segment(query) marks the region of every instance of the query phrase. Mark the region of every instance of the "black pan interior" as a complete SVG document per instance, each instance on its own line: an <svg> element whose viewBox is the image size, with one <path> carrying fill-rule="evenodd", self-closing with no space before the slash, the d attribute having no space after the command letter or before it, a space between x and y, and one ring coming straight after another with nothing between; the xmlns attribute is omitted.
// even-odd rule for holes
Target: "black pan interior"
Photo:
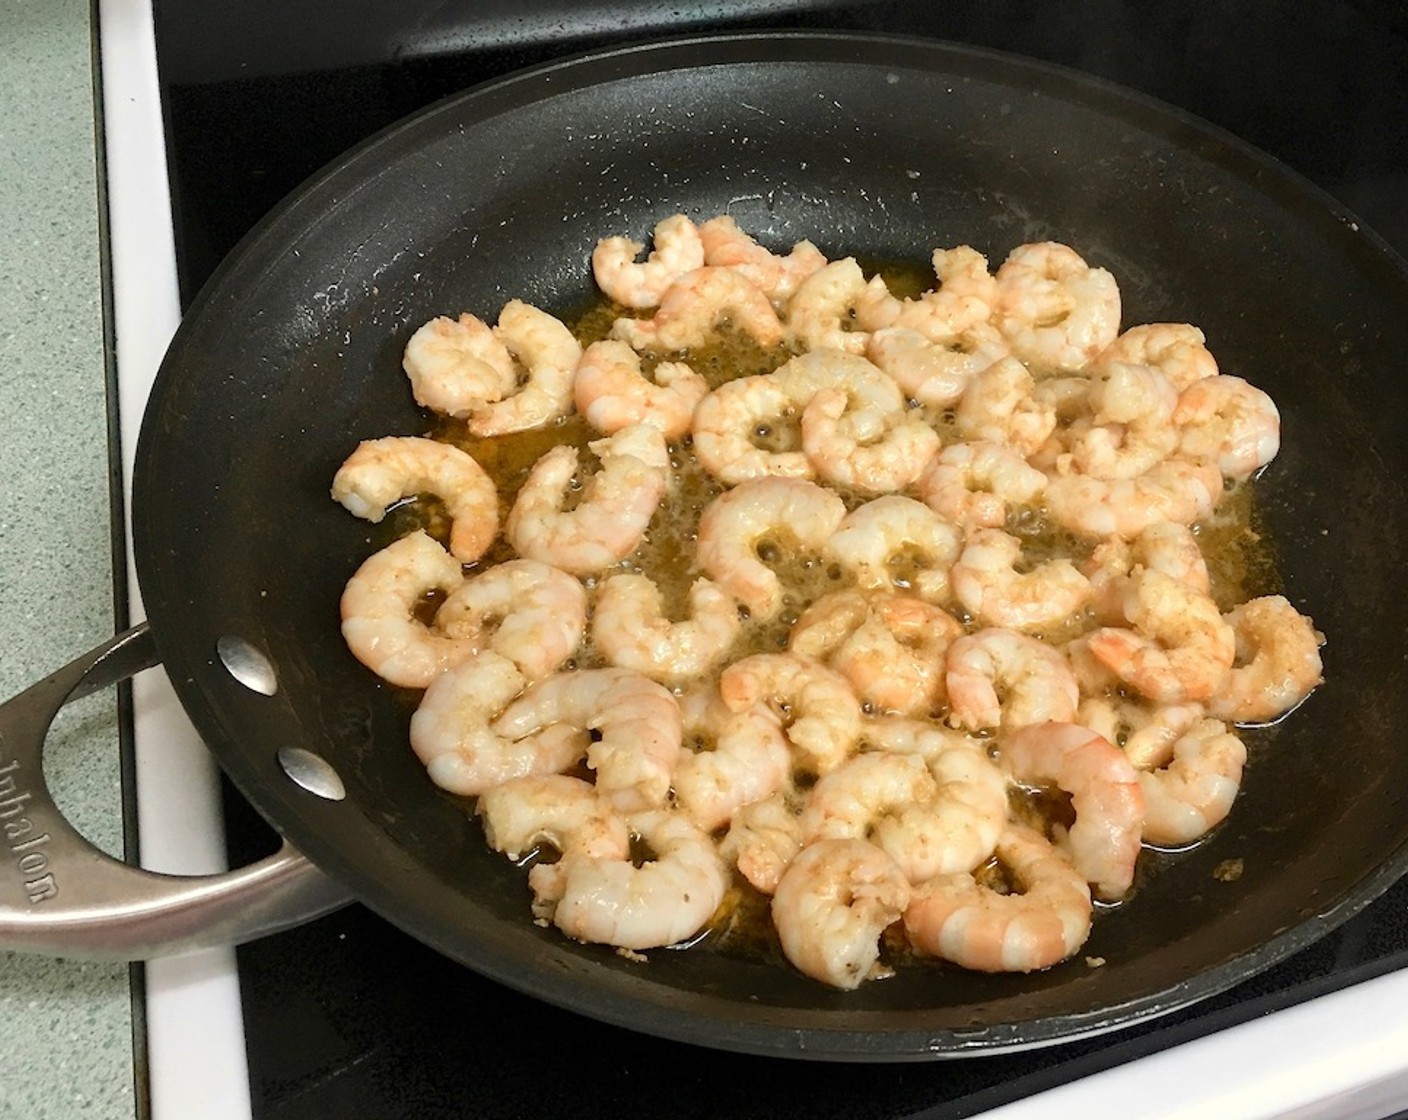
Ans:
<svg viewBox="0 0 1408 1120"><path fill-rule="evenodd" d="M1402 263L1322 194L1260 154L1178 112L1071 72L974 50L896 40L782 35L655 45L548 68L452 99L385 133L328 169L246 239L198 299L163 364L138 449L133 531L142 590L169 673L197 726L241 791L285 834L380 913L453 958L534 995L613 1022L688 1041L758 1053L841 1059L938 1057L1035 1045L1116 1027L1211 994L1303 946L1371 900L1408 866L1406 614L1398 579L1408 528L1405 356L1408 352L1408 283ZM1268 389L1283 411L1284 450L1257 485L1288 595L1326 632L1326 683L1281 729L1259 738L1233 818L1200 848L1165 859L1129 903L1101 917L1082 956L1039 976L991 978L936 967L846 994L826 990L778 964L697 952L654 951L642 965L532 926L523 874L489 851L459 805L436 793L405 746L407 703L351 660L336 628L340 586L381 538L328 499L331 474L358 439L427 429L398 367L408 333L431 315L467 310L490 317L511 296L566 312L590 296L587 256L597 237L623 231L638 237L677 209L699 218L725 212L775 248L807 236L828 254L924 260L933 246L973 243L995 264L1017 243L1064 240L1121 280L1126 322L1191 321L1203 327L1223 368ZM227 633L254 642L277 666L281 687L273 698L250 693L220 669L214 646ZM348 786L344 802L322 802L285 780L274 754L287 743L323 754ZM1240 878L1216 873L1240 859Z"/></svg>

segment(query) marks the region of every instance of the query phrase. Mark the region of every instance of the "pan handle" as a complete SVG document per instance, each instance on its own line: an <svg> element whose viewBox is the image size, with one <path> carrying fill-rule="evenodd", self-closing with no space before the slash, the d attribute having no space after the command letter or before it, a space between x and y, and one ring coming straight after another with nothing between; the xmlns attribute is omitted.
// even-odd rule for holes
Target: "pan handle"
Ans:
<svg viewBox="0 0 1408 1120"><path fill-rule="evenodd" d="M236 944L298 925L344 905L350 896L285 841L278 852L244 868L220 874L187 876L154 873L112 858L83 838L60 813L45 783L41 762L44 742L52 722L65 703L128 678L160 661L148 624L142 623L81 657L0 706L0 948L66 957L126 961L147 959Z"/></svg>

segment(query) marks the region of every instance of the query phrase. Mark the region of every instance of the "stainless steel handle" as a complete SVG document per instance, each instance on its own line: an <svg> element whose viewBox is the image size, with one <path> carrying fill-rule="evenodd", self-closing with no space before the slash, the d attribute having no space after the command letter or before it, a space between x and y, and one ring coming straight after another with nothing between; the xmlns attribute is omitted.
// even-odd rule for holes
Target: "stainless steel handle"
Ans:
<svg viewBox="0 0 1408 1120"><path fill-rule="evenodd" d="M43 779L42 750L52 721L67 702L130 677L160 661L149 628L145 622L121 634L0 705L0 948L88 959L141 960L247 941L298 925L346 904L350 896L286 842L276 854L239 870L204 876L180 876L151 872L110 857L83 838L61 815Z"/></svg>

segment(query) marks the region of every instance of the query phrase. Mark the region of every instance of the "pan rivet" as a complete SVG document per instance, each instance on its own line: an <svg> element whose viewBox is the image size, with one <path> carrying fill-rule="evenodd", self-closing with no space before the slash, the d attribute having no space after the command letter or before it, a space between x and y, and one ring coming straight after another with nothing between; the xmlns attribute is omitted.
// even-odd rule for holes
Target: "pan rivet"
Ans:
<svg viewBox="0 0 1408 1120"><path fill-rule="evenodd" d="M283 746L277 752L278 761L289 778L296 784L307 791L328 800L343 800L346 795L345 788L338 774L326 760L314 753L299 747Z"/></svg>
<svg viewBox="0 0 1408 1120"><path fill-rule="evenodd" d="M277 690L277 681L273 666L265 655L245 640L226 634L217 640L217 653L224 666L236 680L252 690L271 697Z"/></svg>

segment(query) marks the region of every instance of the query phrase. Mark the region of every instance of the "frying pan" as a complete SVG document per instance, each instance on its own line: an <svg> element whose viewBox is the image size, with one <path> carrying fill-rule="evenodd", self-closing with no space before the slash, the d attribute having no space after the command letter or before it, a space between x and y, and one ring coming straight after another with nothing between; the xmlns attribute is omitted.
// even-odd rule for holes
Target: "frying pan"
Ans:
<svg viewBox="0 0 1408 1120"><path fill-rule="evenodd" d="M1402 261L1325 196L1260 153L1178 111L1078 74L988 52L893 38L785 34L719 37L614 50L511 77L433 106L338 160L252 232L208 284L178 331L155 384L137 451L132 519L136 564L150 622L5 705L0 748L14 753L70 690L97 687L159 656L189 716L236 786L298 850L356 898L446 955L531 995L622 1026L699 1044L760 1054L846 1060L935 1058L1036 1046L1117 1028L1212 995L1304 947L1371 901L1408 868L1408 759L1399 730L1408 724L1408 625L1398 577L1407 534L1408 280ZM636 963L531 924L524 873L488 849L461 805L435 791L406 745L408 705L350 658L336 627L341 585L379 539L328 499L331 473L359 439L427 429L398 365L409 332L435 313L493 313L512 296L565 313L591 296L587 254L600 235L643 234L677 209L698 217L726 212L774 248L808 237L830 255L923 260L934 246L970 242L996 261L1023 241L1064 240L1121 280L1126 322L1191 321L1203 327L1223 367L1267 389L1283 410L1283 452L1258 482L1260 524L1274 539L1283 591L1326 632L1326 683L1283 725L1256 736L1243 790L1230 819L1202 846L1147 857L1132 900L1100 916L1082 956L1033 976L985 976L934 966L843 994L817 985L775 960L666 949ZM306 887L297 858L286 852L245 876L287 891L309 914L336 904L338 889ZM35 900L0 910L5 942L34 947ZM177 948L201 937L184 904L154 906ZM78 952L100 952L103 940L81 914L61 921ZM240 896L256 916L227 936L249 936L284 919Z"/></svg>

